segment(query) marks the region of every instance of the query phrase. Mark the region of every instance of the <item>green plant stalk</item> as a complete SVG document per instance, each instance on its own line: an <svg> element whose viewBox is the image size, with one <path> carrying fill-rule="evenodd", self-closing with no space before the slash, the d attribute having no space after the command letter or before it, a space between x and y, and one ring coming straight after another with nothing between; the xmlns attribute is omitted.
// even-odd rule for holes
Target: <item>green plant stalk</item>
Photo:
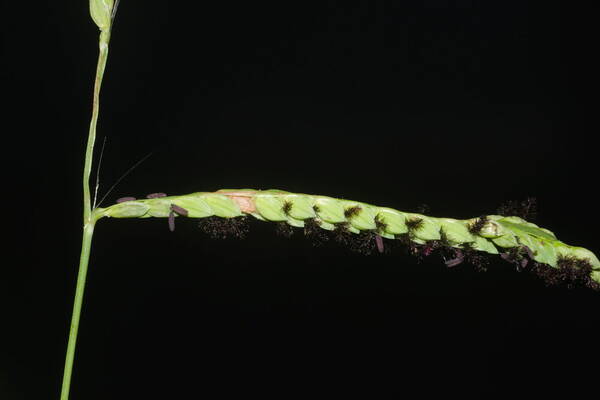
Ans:
<svg viewBox="0 0 600 400"><path fill-rule="evenodd" d="M72 315L61 390L61 400L68 400L69 396L78 331L92 242L95 223L99 216L93 209L89 180L93 163L93 156L99 110L100 91L108 56L108 47L110 39L110 31L112 20L112 1L100 0L90 0L90 9L92 17L100 29L99 51L93 95L92 113L87 142L83 175L83 233L80 260Z"/></svg>
<svg viewBox="0 0 600 400"><path fill-rule="evenodd" d="M110 36L110 32L101 32L99 44L99 53L94 87L92 111L92 115L90 123L85 159L83 176L84 220L84 224L90 222L92 208L90 188L89 178L90 178L93 161L93 155L96 136L97 123L99 115L99 99L101 87L108 56L108 47Z"/></svg>
<svg viewBox="0 0 600 400"><path fill-rule="evenodd" d="M95 222L85 224L83 232L83 237L79 268L75 297L66 356L60 400L68 400L69 396L75 351L79 324L84 292L91 247Z"/></svg>

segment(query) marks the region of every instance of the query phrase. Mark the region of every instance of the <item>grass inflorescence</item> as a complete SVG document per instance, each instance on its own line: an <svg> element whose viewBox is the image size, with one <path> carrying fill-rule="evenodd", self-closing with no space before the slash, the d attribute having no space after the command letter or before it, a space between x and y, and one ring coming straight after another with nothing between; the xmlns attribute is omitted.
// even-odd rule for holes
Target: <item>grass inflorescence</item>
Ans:
<svg viewBox="0 0 600 400"><path fill-rule="evenodd" d="M420 214L404 214L404 218L391 215L390 220L384 211L374 212L373 216L360 215L365 211L357 202L349 206L347 201L329 202L312 206L316 216L302 219L304 236L312 239L314 245L320 245L327 241L333 241L361 254L371 254L375 249L382 254L397 243L419 261L437 253L448 267L455 267L462 264L472 264L477 271L486 271L489 267L491 254L499 254L502 259L516 266L517 271L527 270L536 273L548 284L563 282L569 287L579 284L595 288L599 285L593 281L595 262L593 257L587 261L573 256L560 258L559 262L546 265L536 261L538 248L533 240L531 248L522 244L528 239L526 232L517 233L509 231L516 240L516 245L509 243L508 247L503 247L493 239L481 236L487 225L504 217L484 215L465 221L468 235L454 231L457 220L428 218ZM200 227L213 238L244 237L249 229L246 217L201 217ZM302 226L292 215L295 203L288 199L281 199L280 210L288 219L282 221L281 214L276 218L260 215L250 214L255 217L275 223L275 233L287 238L293 235L294 227ZM175 216L188 216L194 218L195 208L186 209L193 199L177 196L178 205L173 203L167 210L170 230L175 229ZM501 210L521 217L531 215L535 207L535 199L528 199L522 202L509 202ZM163 193L155 193L138 202L164 211ZM512 219L511 224L524 225L533 236L538 226ZM431 240L431 226L439 225L439 239ZM372 223L365 227L364 221L372 217ZM118 210L128 210L120 204L114 206ZM404 227L404 233L392 235L394 231L402 231ZM242 210L248 215L253 212L249 209ZM132 203L131 207L140 207L139 203ZM389 239L390 246L384 243L384 238ZM339 212L344 216L340 222ZM298 213L306 213L299 208ZM482 237L487 243L481 242ZM248 190L252 194L256 192Z"/></svg>

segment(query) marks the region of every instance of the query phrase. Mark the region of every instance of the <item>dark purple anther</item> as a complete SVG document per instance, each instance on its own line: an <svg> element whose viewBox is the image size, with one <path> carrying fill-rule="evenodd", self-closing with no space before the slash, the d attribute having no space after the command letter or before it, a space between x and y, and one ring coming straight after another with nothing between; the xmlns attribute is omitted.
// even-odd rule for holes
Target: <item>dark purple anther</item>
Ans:
<svg viewBox="0 0 600 400"><path fill-rule="evenodd" d="M379 253L383 253L384 251L384 244L381 236L376 234L375 237L376 244L378 249Z"/></svg>
<svg viewBox="0 0 600 400"><path fill-rule="evenodd" d="M424 247L423 252L422 250L423 255L427 256L431 255L434 250L433 246L429 245L428 245Z"/></svg>
<svg viewBox="0 0 600 400"><path fill-rule="evenodd" d="M116 203L122 203L124 202L136 200L136 198L134 197L128 196L130 197L123 197L116 200Z"/></svg>
<svg viewBox="0 0 600 400"><path fill-rule="evenodd" d="M151 199L165 197L168 195L165 193L151 193L146 196L146 198Z"/></svg>
<svg viewBox="0 0 600 400"><path fill-rule="evenodd" d="M525 250L530 258L533 259L535 255L531 249L527 246L522 246Z"/></svg>
<svg viewBox="0 0 600 400"><path fill-rule="evenodd" d="M464 256L461 250L456 250L455 252L456 258L446 261L445 263L447 267L452 267L456 266L460 264L464 261Z"/></svg>
<svg viewBox="0 0 600 400"><path fill-rule="evenodd" d="M174 204L171 204L171 211L172 211L178 214L178 215L187 217L188 215L188 210Z"/></svg>
<svg viewBox="0 0 600 400"><path fill-rule="evenodd" d="M169 231L170 230L172 233L175 229L175 213L172 211L170 211L168 218Z"/></svg>
<svg viewBox="0 0 600 400"><path fill-rule="evenodd" d="M529 259L523 258L520 263L521 270L522 269L523 269L527 266L528 262L528 260Z"/></svg>

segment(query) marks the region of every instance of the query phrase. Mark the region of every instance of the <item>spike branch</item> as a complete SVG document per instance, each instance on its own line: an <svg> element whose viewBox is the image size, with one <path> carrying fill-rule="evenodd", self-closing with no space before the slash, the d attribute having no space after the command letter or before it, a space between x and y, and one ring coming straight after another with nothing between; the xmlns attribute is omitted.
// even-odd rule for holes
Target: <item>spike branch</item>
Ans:
<svg viewBox="0 0 600 400"><path fill-rule="evenodd" d="M192 218L205 218L210 217L233 218L249 215L263 221L282 222L298 228L304 227L309 221L322 229L331 231L341 226L347 231L355 234L370 232L387 239L408 239L411 245L425 246L426 256L434 248L441 246L471 252L476 251L491 254L500 254L502 258L523 267L531 259L547 279L558 279L563 275L576 274L589 287L600 288L600 261L592 252L584 248L568 245L558 240L554 233L516 216L488 215L464 220L432 217L417 213L404 212L361 202L324 196L293 193L279 190L223 189L215 192L201 192L185 195L122 201L109 207L95 210L95 220L103 217L124 218L135 218L164 217L172 219L176 216L186 216ZM464 255L460 250L461 261Z"/></svg>

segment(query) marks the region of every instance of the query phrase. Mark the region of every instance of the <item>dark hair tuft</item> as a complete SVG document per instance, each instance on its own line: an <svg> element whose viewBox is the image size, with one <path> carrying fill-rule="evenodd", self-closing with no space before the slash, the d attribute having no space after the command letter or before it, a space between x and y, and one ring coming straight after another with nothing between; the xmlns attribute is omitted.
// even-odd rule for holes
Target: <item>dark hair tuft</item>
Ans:
<svg viewBox="0 0 600 400"><path fill-rule="evenodd" d="M488 221L488 217L484 215L485 216L481 216L478 218L473 222L469 224L468 229L470 233L474 235L478 235L481 231L484 226Z"/></svg>
<svg viewBox="0 0 600 400"><path fill-rule="evenodd" d="M422 228L424 223L423 219L418 217L413 217L415 218L407 219L406 221L406 225L409 230L410 231L414 231L418 230Z"/></svg>
<svg viewBox="0 0 600 400"><path fill-rule="evenodd" d="M293 204L293 203L288 200L285 200L282 207L282 212L287 216L289 216L289 214L292 208Z"/></svg>
<svg viewBox="0 0 600 400"><path fill-rule="evenodd" d="M293 227L288 224L287 223L282 221L283 222L277 222L275 226L275 230L277 235L289 238L293 235L294 231Z"/></svg>
<svg viewBox="0 0 600 400"><path fill-rule="evenodd" d="M248 231L248 224L247 217L223 218L213 216L200 219L199 224L200 228L213 239L223 239L231 237L241 239L245 238Z"/></svg>
<svg viewBox="0 0 600 400"><path fill-rule="evenodd" d="M346 208L344 211L344 216L348 219L358 215L361 211L363 209L359 206L351 206L353 207Z"/></svg>

